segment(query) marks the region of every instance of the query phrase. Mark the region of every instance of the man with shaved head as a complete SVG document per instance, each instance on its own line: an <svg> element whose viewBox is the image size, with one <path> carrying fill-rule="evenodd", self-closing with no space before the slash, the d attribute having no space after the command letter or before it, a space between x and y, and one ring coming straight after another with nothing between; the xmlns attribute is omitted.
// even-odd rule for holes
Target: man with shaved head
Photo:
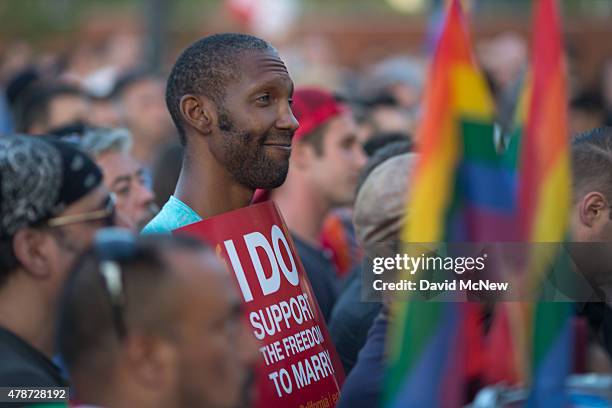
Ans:
<svg viewBox="0 0 612 408"><path fill-rule="evenodd" d="M73 387L71 397L85 406L159 408L198 407L221 408L248 407L251 396L251 368L258 354L256 342L242 320L241 303L223 264L210 249L189 238L164 235L153 235L134 238L127 230L107 229L99 232L95 239L93 249L84 255L69 278L62 303L58 340L59 351L68 369Z"/></svg>
<svg viewBox="0 0 612 408"><path fill-rule="evenodd" d="M291 110L293 83L283 62L274 48L264 40L245 34L218 34L201 39L186 49L178 58L169 77L166 90L166 103L185 149L184 161L175 192L160 212L144 229L145 233L166 233L185 225L232 210L247 206L251 201L255 188L271 189L280 186L286 178L291 150L291 141L298 124Z"/></svg>
<svg viewBox="0 0 612 408"><path fill-rule="evenodd" d="M610 305L612 300L612 258L611 254L612 232L612 127L604 127L591 130L577 136L572 140L573 208L571 215L571 228L573 244L569 246L575 265L593 289L595 301L578 304L579 312L586 316L598 340L607 352L609 362L612 363L612 309Z"/></svg>

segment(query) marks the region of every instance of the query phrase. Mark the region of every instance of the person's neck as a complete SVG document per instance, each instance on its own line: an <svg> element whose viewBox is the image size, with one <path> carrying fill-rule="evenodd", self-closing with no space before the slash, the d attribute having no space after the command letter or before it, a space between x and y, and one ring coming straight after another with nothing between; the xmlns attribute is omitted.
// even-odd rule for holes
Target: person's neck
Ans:
<svg viewBox="0 0 612 408"><path fill-rule="evenodd" d="M209 152L199 154L192 152L186 152L174 195L197 213L202 218L212 217L233 210L248 206L251 201L254 191L247 188L237 183L234 179Z"/></svg>
<svg viewBox="0 0 612 408"><path fill-rule="evenodd" d="M279 208L282 215L285 220L290 231L301 239L316 247L320 247L320 235L325 217L330 209L330 203L315 190L305 183L299 186L284 186L279 190L273 192L272 198Z"/></svg>
<svg viewBox="0 0 612 408"><path fill-rule="evenodd" d="M54 352L53 345L53 339L55 328L56 305L50 306L45 300L45 294L33 287L26 277L22 277L22 271L17 271L9 280L0 292L0 325L14 334L51 359Z"/></svg>

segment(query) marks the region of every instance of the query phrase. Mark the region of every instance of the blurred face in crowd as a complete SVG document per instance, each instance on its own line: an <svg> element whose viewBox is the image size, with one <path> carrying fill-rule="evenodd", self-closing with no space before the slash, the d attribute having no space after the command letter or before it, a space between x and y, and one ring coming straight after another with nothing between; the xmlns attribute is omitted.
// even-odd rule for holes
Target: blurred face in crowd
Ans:
<svg viewBox="0 0 612 408"><path fill-rule="evenodd" d="M116 198L116 206L117 212L123 221L127 222L132 229L138 230L143 226L155 215L154 196L152 192L146 185L144 181L143 168L130 154L118 151L111 151L99 155L96 159L97 164L100 166L104 175L104 183L108 190L114 193Z"/></svg>
<svg viewBox="0 0 612 408"><path fill-rule="evenodd" d="M407 110L412 110L418 108L421 100L421 90L419 86L415 85L411 85L407 83L402 82L398 82L390 86L389 91L393 96L400 106Z"/></svg>
<svg viewBox="0 0 612 408"><path fill-rule="evenodd" d="M180 296L177 307L177 339L174 345L176 377L176 397L181 402L178 406L191 407L247 407L252 396L251 383L251 370L258 353L256 340L244 322L241 304L226 268L210 251L182 251L175 254L171 260L180 280L179 289Z"/></svg>
<svg viewBox="0 0 612 408"><path fill-rule="evenodd" d="M328 200L332 206L350 205L354 199L355 190L360 173L367 160L366 156L357 137L357 127L351 113L345 113L328 121L322 139L322 152L317 152L314 147L304 141L304 158L303 165L309 179Z"/></svg>
<svg viewBox="0 0 612 408"><path fill-rule="evenodd" d="M164 86L161 80L154 78L146 78L129 85L123 92L120 100L121 110L125 123L132 133L137 138L145 138L153 143L160 143L170 138L172 134L172 125L170 117L165 105Z"/></svg>
<svg viewBox="0 0 612 408"><path fill-rule="evenodd" d="M527 62L528 54L528 49L526 39L515 33L509 32L500 34L490 40L478 45L478 52L483 69L489 74L496 87L502 90L508 89L520 76Z"/></svg>
<svg viewBox="0 0 612 408"><path fill-rule="evenodd" d="M407 110L400 107L392 106L377 106L370 112L371 120L375 125L377 132L389 133L394 132L408 132L414 130L414 124L413 115Z"/></svg>
<svg viewBox="0 0 612 408"><path fill-rule="evenodd" d="M33 133L42 133L68 125L79 122L87 122L89 113L89 101L85 97L77 95L58 95L51 100L48 109L47 120L45 124L36 124L30 131Z"/></svg>
<svg viewBox="0 0 612 408"><path fill-rule="evenodd" d="M120 119L117 111L111 100L107 99L99 99L90 101L89 123L92 125L97 127L114 128L120 127Z"/></svg>
<svg viewBox="0 0 612 408"><path fill-rule="evenodd" d="M20 261L32 275L41 276L47 276L51 278L50 294L53 298L59 291L69 271L78 257L88 249L92 242L96 231L114 222L112 208L108 191L104 186L99 187L69 206L59 215L48 222L57 224L35 229L26 229L18 232L15 236L14 241L15 251Z"/></svg>
<svg viewBox="0 0 612 408"><path fill-rule="evenodd" d="M211 153L229 172L238 183L251 189L277 187L283 183L287 175L292 138L298 124L291 110L290 102L293 91L293 83L284 64L274 52L245 53L241 66L250 68L242 73L241 80L227 85L223 106L217 106L219 132L208 139Z"/></svg>

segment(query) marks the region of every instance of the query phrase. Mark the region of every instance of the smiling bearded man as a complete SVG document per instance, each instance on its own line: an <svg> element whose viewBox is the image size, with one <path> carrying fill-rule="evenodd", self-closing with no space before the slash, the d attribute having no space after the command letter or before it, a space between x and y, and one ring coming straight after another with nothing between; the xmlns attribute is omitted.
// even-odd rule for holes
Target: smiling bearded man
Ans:
<svg viewBox="0 0 612 408"><path fill-rule="evenodd" d="M293 90L293 83L283 62L274 48L263 40L246 34L218 34L200 39L184 51L175 64L169 77L166 92L166 102L185 149L184 160L175 192L160 212L144 229L144 233L168 233L177 228L232 210L248 206L256 188L270 189L280 186L287 176L292 137L298 125L290 107Z"/></svg>

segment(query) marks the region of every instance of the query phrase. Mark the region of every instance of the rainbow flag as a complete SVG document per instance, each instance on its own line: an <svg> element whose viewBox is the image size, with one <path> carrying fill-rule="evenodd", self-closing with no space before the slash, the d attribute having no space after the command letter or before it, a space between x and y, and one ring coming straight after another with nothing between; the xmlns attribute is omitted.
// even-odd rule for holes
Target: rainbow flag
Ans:
<svg viewBox="0 0 612 408"><path fill-rule="evenodd" d="M571 202L570 182L571 178L567 118L566 66L564 62L559 17L556 0L539 0L535 10L531 84L528 94L528 108L525 129L521 146L519 203L521 234L529 242L562 242L566 236ZM533 332L531 355L531 367L532 389L528 406L533 407L562 407L568 405L568 397L565 391L565 381L571 370L573 345L572 308L569 303L547 303L541 302L536 305L532 322ZM551 258L548 254L536 253L531 260L530 271L537 285L547 271L542 258Z"/></svg>
<svg viewBox="0 0 612 408"><path fill-rule="evenodd" d="M495 108L486 83L474 60L459 0L451 2L430 69L424 104L424 115L417 133L417 140L420 156L411 185L411 193L407 207L408 221L402 232L402 242L417 243L508 240L515 229L513 219L516 213L517 150L515 145L501 152L496 147L494 133ZM468 366L466 351L473 339L480 338L479 327L472 325L469 330L464 329L479 316L479 305L465 303L419 302L395 303L389 345L389 357L384 402L386 407L459 407L465 402L465 383Z"/></svg>
<svg viewBox="0 0 612 408"><path fill-rule="evenodd" d="M510 146L500 153L495 143L494 132L495 108L486 83L474 62L459 2L454 0L449 8L444 28L430 70L424 104L424 116L416 135L420 158L411 181L411 195L408 206L409 221L401 234L403 242L476 241L508 241L516 237L515 219L517 203L516 196L518 138L512 138Z"/></svg>
<svg viewBox="0 0 612 408"><path fill-rule="evenodd" d="M560 243L565 239L571 202L570 190L569 147L566 110L567 101L565 71L561 42L560 25L555 0L538 0L535 11L532 65L518 108L517 122L525 124L519 138L519 165L517 201L517 241L537 243ZM495 317L488 337L489 357L493 357L505 349L507 358L505 371L488 360L484 367L485 381L498 380L505 375L531 387L530 407L561 407L567 405L568 398L565 392L565 381L571 370L573 343L572 316L574 312L570 303L534 303L508 302L496 304ZM528 267L529 283L534 291L540 288L558 254L556 245L533 247ZM561 259L556 268L565 261Z"/></svg>
<svg viewBox="0 0 612 408"><path fill-rule="evenodd" d="M517 122L525 124L520 136L519 156L517 233L518 241L537 243L562 243L566 237L571 198L570 186L571 174L566 107L567 101L565 67L561 42L560 23L555 0L538 0L535 9L532 64L517 111ZM493 349L507 349L509 371L514 372L518 381L532 385L531 407L559 407L566 405L567 397L564 391L565 380L571 371L573 334L572 327L572 308L570 304L541 302L533 304L509 302L497 305L490 336ZM531 290L540 288L556 257L556 245L533 247L528 266ZM490 370L483 375L489 378L500 377Z"/></svg>
<svg viewBox="0 0 612 408"><path fill-rule="evenodd" d="M528 102L526 116L526 124L521 145L519 206L520 210L521 236L532 242L561 242L565 237L571 198L569 181L571 180L567 117L567 104L566 73L561 42L560 24L555 0L538 0L534 23L534 36L531 77L528 83Z"/></svg>
<svg viewBox="0 0 612 408"><path fill-rule="evenodd" d="M493 122L495 111L487 87L473 60L459 2L452 1L431 67L424 105L424 115L417 134L420 158L413 178L408 206L408 222L401 234L404 243L447 242L562 242L566 232L570 198L569 157L565 105L567 100L558 20L554 0L539 0L536 14L533 66L520 104L517 124L508 146L497 146ZM384 402L386 407L461 406L465 397L466 362L460 359L465 356L467 336L477 337L478 326L467 326L478 313L477 306L468 304L410 302L396 305L389 343L389 357ZM506 350L506 355L495 354L494 360L507 359L496 366L485 360L489 370L505 371L497 377L532 381L531 406L564 406L566 399L562 390L571 362L570 304L540 303L533 307L519 303L498 305L494 322L492 350ZM540 284L546 273L552 255L534 251L528 268L535 286ZM525 336L533 336L530 343Z"/></svg>

